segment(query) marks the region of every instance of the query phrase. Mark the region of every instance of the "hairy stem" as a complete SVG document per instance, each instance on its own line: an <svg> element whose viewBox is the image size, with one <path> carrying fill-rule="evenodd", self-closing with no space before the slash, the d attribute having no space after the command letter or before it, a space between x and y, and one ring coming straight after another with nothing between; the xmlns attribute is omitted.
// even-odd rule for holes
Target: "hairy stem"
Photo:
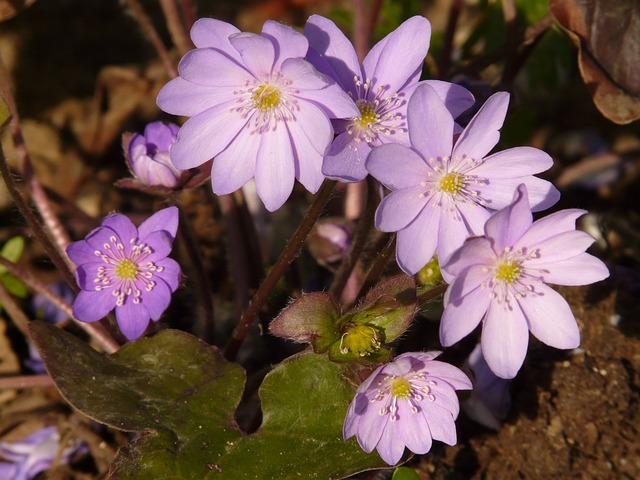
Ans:
<svg viewBox="0 0 640 480"><path fill-rule="evenodd" d="M21 389L37 387L45 387L54 385L52 378L47 374L39 374L35 375L25 375L5 377L0 377L0 390L11 389Z"/></svg>
<svg viewBox="0 0 640 480"><path fill-rule="evenodd" d="M376 257L369 270L358 295L356 301L364 297L369 290L378 282L395 250L396 237L394 233L390 237L387 243L380 253Z"/></svg>
<svg viewBox="0 0 640 480"><path fill-rule="evenodd" d="M17 328L21 331L25 338L29 338L28 325L29 319L11 295L7 290L2 282L0 282L0 303Z"/></svg>
<svg viewBox="0 0 640 480"><path fill-rule="evenodd" d="M133 16L140 26L150 42L154 47L166 70L171 77L174 78L178 76L178 72L163 42L153 24L151 20L138 0L123 0L130 10Z"/></svg>
<svg viewBox="0 0 640 480"><path fill-rule="evenodd" d="M160 4L164 15L168 30L171 36L173 42L182 56L190 50L194 48L187 31L183 22L175 0L160 0Z"/></svg>
<svg viewBox="0 0 640 480"><path fill-rule="evenodd" d="M336 185L336 181L330 180L325 180L315 197L313 202L307 211L301 223L290 239L276 262L265 278L233 331L230 339L225 349L225 355L227 359L234 360L240 347L259 312L268 299L271 292L284 273L286 269L302 248L309 233L324 209Z"/></svg>
<svg viewBox="0 0 640 480"><path fill-rule="evenodd" d="M446 29L438 67L438 76L443 79L447 74L451 64L451 58L453 47L453 43L457 26L457 22L461 11L463 0L453 0L450 7L448 23Z"/></svg>

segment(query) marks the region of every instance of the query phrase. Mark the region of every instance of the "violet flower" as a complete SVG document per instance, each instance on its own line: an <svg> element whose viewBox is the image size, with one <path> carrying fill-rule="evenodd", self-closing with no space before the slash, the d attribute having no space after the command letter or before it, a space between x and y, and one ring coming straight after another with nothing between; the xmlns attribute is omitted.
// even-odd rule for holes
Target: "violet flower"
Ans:
<svg viewBox="0 0 640 480"><path fill-rule="evenodd" d="M30 480L35 478L38 474L51 468L55 459L58 458L58 463L68 463L72 456L88 451L86 445L78 441L70 445L60 446L60 435L56 427L52 426L43 428L17 442L6 442L0 441L0 459L8 460L8 462L0 461L0 478L15 480ZM61 455L57 457L61 449Z"/></svg>
<svg viewBox="0 0 640 480"><path fill-rule="evenodd" d="M147 124L142 135L137 133L124 136L124 142L125 156L129 167L133 175L143 184L147 186L161 186L169 188L177 187L183 172L177 168L171 163L169 152L171 145L176 141L176 137L179 127L173 123L165 124L160 121Z"/></svg>
<svg viewBox="0 0 640 480"><path fill-rule="evenodd" d="M584 252L595 240L589 235L575 229L575 219L587 212L573 209L559 211L533 222L526 187L520 184L511 204L493 215L484 226L485 238L470 239L445 262L442 268L453 279L444 296L444 310L440 327L440 339L443 346L450 346L469 334L482 321L483 326L481 341L483 354L492 371L501 378L513 378L523 363L529 341L529 331L542 342L555 348L572 349L579 345L580 337L578 326L570 307L561 295L547 285L587 285L608 277L609 273L603 262Z"/></svg>
<svg viewBox="0 0 640 480"><path fill-rule="evenodd" d="M459 405L455 390L472 389L472 383L460 369L446 363L434 360L441 352L409 352L396 357L393 362L380 366L358 387L356 395L349 407L343 429L343 436L345 440L355 435L361 448L368 453L375 449L386 463L394 465L401 459L405 446L415 454L425 454L432 448L432 438L453 446L457 440L455 421L459 412Z"/></svg>
<svg viewBox="0 0 640 480"><path fill-rule="evenodd" d="M473 384L473 389L470 395L461 405L463 410L470 418L484 426L496 430L500 430L502 422L506 417L511 407L511 399L509 391L509 381L495 375L486 362L482 353L481 345L477 344L464 365L471 369L475 376Z"/></svg>
<svg viewBox="0 0 640 480"><path fill-rule="evenodd" d="M358 108L359 114L347 120L334 121L334 127L338 135L325 156L322 171L328 177L350 182L362 180L366 177L365 161L372 148L386 143L398 143L409 146L407 127L407 102L417 86L430 42L431 26L427 19L417 15L409 19L375 45L360 65L354 48L348 39L332 21L319 15L311 15L303 32L309 40L310 48L307 58L320 71L335 80L350 97ZM473 96L463 87L443 81L426 81L440 96L455 118L473 104Z"/></svg>
<svg viewBox="0 0 640 480"><path fill-rule="evenodd" d="M172 114L191 116L178 133L178 141L170 148L171 159L176 167L185 169L197 166L214 157L211 175L213 191L219 195L233 193L255 176L256 191L268 210L275 211L288 199L297 178L312 194L316 192L324 179L321 170L322 158L333 138L333 130L329 119L357 116L358 110L345 93L333 82L319 73L304 58L308 49L308 41L303 35L288 27L272 21L265 22L261 34L241 33L232 25L215 19L200 19L192 26L191 37L197 48L187 53L179 64L179 77L172 80L160 91L157 102L161 109Z"/></svg>
<svg viewBox="0 0 640 480"><path fill-rule="evenodd" d="M103 319L114 307L119 328L128 340L134 340L143 334L150 320L157 321L169 305L172 293L177 289L180 277L180 266L169 257L178 226L178 208L170 207L157 212L136 228L128 218L121 214L113 214L104 218L100 227L95 229L83 240L71 243L67 248L68 255L77 266L75 274L81 290L73 305L74 317L85 322L92 322Z"/></svg>
<svg viewBox="0 0 640 480"><path fill-rule="evenodd" d="M454 120L437 92L430 85L420 85L409 101L408 116L411 148L396 144L383 145L372 152L365 164L369 172L392 191L377 208L375 224L383 232L398 232L396 253L399 266L407 273L415 275L436 253L442 262L470 236L479 235L492 210L500 209L508 205L517 186L522 183L527 186L531 203L536 211L548 208L558 200L559 192L548 182L532 176L549 168L553 162L545 152L531 147L517 147L486 156L498 141L500 128L505 118L509 97L507 93L496 93L483 105L454 143Z"/></svg>

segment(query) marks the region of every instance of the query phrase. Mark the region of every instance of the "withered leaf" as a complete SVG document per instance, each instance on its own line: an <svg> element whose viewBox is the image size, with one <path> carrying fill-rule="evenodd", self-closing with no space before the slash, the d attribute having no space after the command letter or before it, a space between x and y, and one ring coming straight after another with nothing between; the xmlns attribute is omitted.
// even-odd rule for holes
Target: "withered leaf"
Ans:
<svg viewBox="0 0 640 480"><path fill-rule="evenodd" d="M564 28L568 29L579 48L579 65L582 76L592 95L597 108L609 119L620 124L626 124L640 118L640 52L640 3L636 0L550 0L550 11Z"/></svg>

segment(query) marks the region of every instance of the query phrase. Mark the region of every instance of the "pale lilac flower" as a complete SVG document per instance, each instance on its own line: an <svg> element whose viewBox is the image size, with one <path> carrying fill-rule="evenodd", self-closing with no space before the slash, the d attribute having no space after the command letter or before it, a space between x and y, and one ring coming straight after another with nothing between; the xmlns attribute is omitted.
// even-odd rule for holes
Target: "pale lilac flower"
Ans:
<svg viewBox="0 0 640 480"><path fill-rule="evenodd" d="M254 177L258 194L268 210L275 211L289 198L296 178L311 192L316 192L324 179L321 170L322 158L333 138L333 130L329 119L356 116L358 109L335 83L318 72L304 58L308 50L308 41L303 35L288 27L272 21L265 22L261 35L240 32L230 24L212 19L200 19L192 26L191 37L197 48L184 55L179 65L179 77L170 81L160 92L157 101L160 108L169 113L191 117L180 129L177 142L171 148L171 159L176 167L185 169L197 166L215 157L211 171L213 192L219 195L232 193Z"/></svg>
<svg viewBox="0 0 640 480"><path fill-rule="evenodd" d="M411 148L396 144L383 145L372 152L365 164L369 172L392 191L379 205L375 220L377 228L385 232L397 232L397 260L400 267L409 274L416 274L436 253L442 262L470 236L481 234L485 222L492 212L508 205L517 186L522 183L527 186L531 203L536 211L548 208L558 200L560 194L550 183L531 175L549 169L553 160L543 151L529 147L517 147L486 156L498 142L500 129L506 115L509 98L507 93L497 93L490 97L454 142L454 120L438 94L428 85L420 85L410 100L408 110L409 132Z"/></svg>
<svg viewBox="0 0 640 480"><path fill-rule="evenodd" d="M358 387L356 395L349 407L343 429L343 436L345 440L355 435L361 448L368 453L375 449L386 463L394 465L401 459L405 446L415 454L425 454L432 448L432 438L453 446L457 440L455 421L459 412L459 404L455 390L472 389L471 381L461 370L449 364L434 360L441 352L410 352L398 356L390 363L380 366Z"/></svg>
<svg viewBox="0 0 640 480"><path fill-rule="evenodd" d="M471 369L474 375L473 390L467 399L463 401L461 405L463 410L470 418L488 428L500 430L502 422L506 417L511 407L511 399L509 391L509 381L495 375L486 362L482 353L482 347L478 343L465 363L466 367Z"/></svg>
<svg viewBox="0 0 640 480"><path fill-rule="evenodd" d="M176 137L179 127L173 123L165 124L160 121L147 124L142 135L137 133L124 136L124 142L125 156L129 167L133 175L143 184L147 186L160 186L170 188L177 187L183 172L173 165L170 159L169 150L172 144L176 141Z"/></svg>
<svg viewBox="0 0 640 480"><path fill-rule="evenodd" d="M348 39L332 21L319 15L311 15L303 32L309 40L310 48L307 58L318 70L334 79L349 96L358 108L359 114L347 120L334 121L334 127L338 135L325 156L322 171L326 176L345 181L359 181L366 177L365 161L372 148L386 143L399 143L409 146L407 127L407 102L417 86L430 42L431 26L426 18L419 16L411 17L374 46L360 65L354 48ZM424 82L434 88L455 118L473 104L473 97L465 88L446 82L433 80Z"/></svg>
<svg viewBox="0 0 640 480"><path fill-rule="evenodd" d="M39 474L51 468L55 459L58 458L58 463L68 463L72 456L87 452L87 447L83 442L77 441L72 444L64 446L60 445L60 435L56 427L52 426L43 428L17 442L6 442L0 441L0 478L10 480L32 480ZM1 461L6 459L8 462Z"/></svg>
<svg viewBox="0 0 640 480"><path fill-rule="evenodd" d="M517 190L513 203L493 215L484 226L485 237L470 240L454 253L442 267L453 280L444 296L444 310L440 327L440 339L443 346L450 346L469 334L482 321L483 326L481 341L484 357L495 374L503 378L513 378L523 363L529 341L529 331L542 342L555 348L572 349L579 345L580 337L578 326L570 307L561 295L547 285L586 285L605 279L610 274L603 262L584 251L595 241L589 234L575 230L575 219L587 212L573 209L559 211L533 222L525 185L520 185Z"/></svg>
<svg viewBox="0 0 640 480"><path fill-rule="evenodd" d="M128 218L121 214L113 214L104 218L100 227L96 228L83 240L74 242L67 247L67 254L77 266L75 274L81 290L73 305L74 317L85 322L92 322L103 319L114 307L119 328L128 340L134 340L143 334L150 320L157 321L169 305L172 293L177 289L180 277L180 266L168 256L171 251L178 224L178 208L170 207L157 212L136 228Z"/></svg>

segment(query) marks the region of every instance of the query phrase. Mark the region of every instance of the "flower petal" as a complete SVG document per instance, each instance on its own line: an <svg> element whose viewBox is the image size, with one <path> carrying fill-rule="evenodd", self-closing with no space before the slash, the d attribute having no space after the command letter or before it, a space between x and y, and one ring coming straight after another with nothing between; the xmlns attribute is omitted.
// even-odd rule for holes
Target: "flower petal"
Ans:
<svg viewBox="0 0 640 480"><path fill-rule="evenodd" d="M70 243L66 248L66 252L69 257L76 265L80 265L86 263L94 262L100 259L94 254L95 248L91 247L85 240L81 240Z"/></svg>
<svg viewBox="0 0 640 480"><path fill-rule="evenodd" d="M534 245L524 245L521 241L516 244L516 248L526 247L527 251L533 252L534 250L539 249L538 255L533 259L525 261L523 265L526 268L531 267L536 268L538 264L542 263L550 265L554 263L572 258L586 251L593 243L595 239L585 232L579 231L570 231L554 235Z"/></svg>
<svg viewBox="0 0 640 480"><path fill-rule="evenodd" d="M499 304L495 301L491 303L485 319L481 338L482 350L488 365L497 376L508 379L515 377L523 363L527 351L529 335L528 324L521 309L517 302L511 302L512 309L507 309L504 304Z"/></svg>
<svg viewBox="0 0 640 480"><path fill-rule="evenodd" d="M155 266L163 268L161 271L156 271L155 275L159 277L166 282L170 288L172 292L178 288L181 274L181 270L179 264L174 260L170 258L166 258L157 262Z"/></svg>
<svg viewBox="0 0 640 480"><path fill-rule="evenodd" d="M509 94L505 92L498 92L490 97L475 115L461 134L454 147L452 157L457 158L466 155L466 157L478 160L484 158L486 154L490 152L497 143L499 139L499 130L502 126L506 115L509 101Z"/></svg>
<svg viewBox="0 0 640 480"><path fill-rule="evenodd" d="M394 144L387 144L374 149L366 160L365 166L371 175L392 190L417 186L420 182L428 177L432 170L417 152L405 146Z"/></svg>
<svg viewBox="0 0 640 480"><path fill-rule="evenodd" d="M452 203L452 205L447 205L440 207L444 213L440 221L440 226L438 234L438 257L446 261L456 250L462 246L469 237L478 235L482 233L482 227L489 214L485 209L478 205L472 205L461 202Z"/></svg>
<svg viewBox="0 0 640 480"><path fill-rule="evenodd" d="M422 84L417 88L409 101L407 115L409 126L409 134L412 147L421 154L423 158L427 159L439 157L443 158L451 155L453 138L453 119L437 92L430 85Z"/></svg>
<svg viewBox="0 0 640 480"><path fill-rule="evenodd" d="M183 56L178 65L178 70L181 77L189 82L199 85L217 87L239 87L244 85L248 80L253 79L253 75L246 68L230 58L222 52L216 49L210 48L192 50Z"/></svg>
<svg viewBox="0 0 640 480"><path fill-rule="evenodd" d="M124 252L130 252L130 241L138 238L138 229L133 224L129 218L122 214L117 213L106 216L101 222L101 226L109 228L115 232L119 239L124 245Z"/></svg>
<svg viewBox="0 0 640 480"><path fill-rule="evenodd" d="M255 175L256 162L262 138L262 134L250 134L247 129L243 129L227 148L217 155L212 166L211 179L213 192L218 195L223 195L232 193L241 188Z"/></svg>
<svg viewBox="0 0 640 480"><path fill-rule="evenodd" d="M273 43L270 39L264 37L253 33L243 32L232 35L228 40L238 52L242 59L243 64L257 79L265 79L270 77L271 75L275 60L275 51Z"/></svg>
<svg viewBox="0 0 640 480"><path fill-rule="evenodd" d="M609 276L609 272L605 264L597 258L587 253L583 253L566 260L554 262L549 264L536 262L535 269L541 272L544 282L559 285L574 286L591 284L603 280Z"/></svg>
<svg viewBox="0 0 640 480"><path fill-rule="evenodd" d="M565 232L575 230L576 222L577 218L587 213L587 210L573 209L565 209L548 215L540 219L536 220L520 239L517 245L526 246L532 246L537 245L555 235Z"/></svg>
<svg viewBox="0 0 640 480"><path fill-rule="evenodd" d="M276 59L274 65L274 70L277 71L285 60L291 58L303 58L307 53L309 46L308 41L304 35L289 27L278 22L269 20L264 23L262 31L262 35L273 40L275 49Z"/></svg>
<svg viewBox="0 0 640 480"><path fill-rule="evenodd" d="M162 315L168 307L171 301L171 291L168 285L160 278L155 278L154 276L155 284L151 292L144 292L141 301L153 321L157 321Z"/></svg>
<svg viewBox="0 0 640 480"><path fill-rule="evenodd" d="M310 47L318 53L326 62L330 67L334 74L330 75L340 86L343 90L355 93L354 88L354 76L362 77L360 66L353 46L346 36L342 32L332 21L319 15L313 15L308 19L304 29L304 35L309 41ZM317 69L319 65L315 65Z"/></svg>
<svg viewBox="0 0 640 480"><path fill-rule="evenodd" d="M488 291L479 286L469 292L464 297L446 302L440 325L440 341L443 346L450 346L456 343L468 335L475 329L482 319L487 311L491 302ZM460 288L456 283L464 282L464 277L459 277L449 288L453 290Z"/></svg>
<svg viewBox="0 0 640 480"><path fill-rule="evenodd" d="M84 322L94 322L106 317L109 312L114 308L117 300L115 296L111 295L111 291L105 292L91 291L81 290L73 303L73 317Z"/></svg>
<svg viewBox="0 0 640 480"><path fill-rule="evenodd" d="M429 432L429 424L424 411L419 411L415 413L410 412L408 406L403 402L400 406L401 410L398 412L400 419L393 424L396 441L402 443L412 452L416 454L425 454L432 448L432 438Z"/></svg>
<svg viewBox="0 0 640 480"><path fill-rule="evenodd" d="M506 179L539 173L547 170L553 166L553 160L547 153L539 149L531 147L516 147L501 151L486 157L482 163L473 169L475 174L493 179Z"/></svg>
<svg viewBox="0 0 640 480"><path fill-rule="evenodd" d="M287 125L289 132L294 157L295 177L306 189L312 193L316 193L325 178L321 171L322 167L323 157L318 152L312 144L310 138L302 128L300 122L289 122Z"/></svg>
<svg viewBox="0 0 640 480"><path fill-rule="evenodd" d="M453 118L457 117L468 109L473 105L475 100L470 91L460 85L453 83L437 80L427 80L423 82L435 90L438 95L442 100L445 106Z"/></svg>
<svg viewBox="0 0 640 480"><path fill-rule="evenodd" d="M392 192L383 199L376 210L375 217L375 227L384 232L395 232L404 228L417 217L427 204L428 200L424 195L424 188L419 185L402 189Z"/></svg>
<svg viewBox="0 0 640 480"><path fill-rule="evenodd" d="M441 269L447 273L450 277L458 277L465 269L475 265L491 265L495 260L496 256L492 249L489 241L485 238L476 238L468 240L448 258L440 260Z"/></svg>
<svg viewBox="0 0 640 480"><path fill-rule="evenodd" d="M346 132L338 135L331 144L323 160L322 173L327 177L347 182L356 182L364 179L367 175L367 171L365 168L365 162L372 150L370 146L365 142L356 142L354 138Z"/></svg>
<svg viewBox="0 0 640 480"><path fill-rule="evenodd" d="M441 407L435 403L431 403L423 412L428 424L431 437L448 445L455 445L457 441L457 436L455 424L452 413Z"/></svg>
<svg viewBox="0 0 640 480"><path fill-rule="evenodd" d="M95 291L95 288L98 283L94 282L98 277L99 268L105 266L105 262L96 262L97 257L94 256L94 259L89 263L79 264L75 272L75 275L78 286L83 290L90 291Z"/></svg>
<svg viewBox="0 0 640 480"><path fill-rule="evenodd" d="M138 234L140 241L145 241L148 235L154 232L165 232L172 244L177 232L179 217L179 211L174 205L160 210L143 222L138 228Z"/></svg>
<svg viewBox="0 0 640 480"><path fill-rule="evenodd" d="M423 63L429 48L431 31L430 23L426 18L419 16L414 16L402 23L399 27L384 38L374 46L364 59L362 66L362 71L365 76L362 80L370 79L375 86L387 85L389 93L397 93L409 82L417 80L422 69Z"/></svg>
<svg viewBox="0 0 640 480"><path fill-rule="evenodd" d="M394 428L388 425L382 432L382 434L376 448L381 458L389 465L394 465L398 463L402 457L405 447L404 443L398 440L396 433ZM383 417L388 419L388 414Z"/></svg>
<svg viewBox="0 0 640 480"><path fill-rule="evenodd" d="M554 205L560 199L560 192L549 182L534 176L528 176L524 177L517 177L509 179L499 179L489 178L489 184L480 186L480 195L486 202L486 207L494 210L498 210L504 208L513 200L513 196L518 186L522 184L526 186L529 203L531 210L535 212L547 209Z"/></svg>
<svg viewBox="0 0 640 480"><path fill-rule="evenodd" d="M302 101L298 103L298 111L296 115L295 121L288 122L289 131L293 136L294 141L301 136L306 137L318 154L322 156L326 153L333 138L333 129L329 120L324 112L311 102Z"/></svg>
<svg viewBox="0 0 640 480"><path fill-rule="evenodd" d="M217 155L229 145L251 118L243 117L241 113L229 111L235 106L235 101L231 100L225 103L217 105L189 119L180 129L176 143L170 149L171 160L176 167L183 170L201 165Z"/></svg>
<svg viewBox="0 0 640 480"><path fill-rule="evenodd" d="M361 115L352 98L336 84L333 83L321 89L317 90L302 90L296 93L296 97L312 102L317 106L330 118L334 119L355 118Z"/></svg>
<svg viewBox="0 0 640 480"><path fill-rule="evenodd" d="M295 171L294 160L290 138L286 128L282 127L263 134L256 165L255 181L257 193L267 209L272 212L281 207L290 195L293 189L295 178Z"/></svg>
<svg viewBox="0 0 640 480"><path fill-rule="evenodd" d="M190 34L192 41L197 48L215 48L220 49L226 52L233 50L228 40L230 36L240 32L236 27L229 23L219 20L211 18L200 18L194 24L191 29Z"/></svg>
<svg viewBox="0 0 640 480"><path fill-rule="evenodd" d="M129 296L123 305L116 308L116 317L119 329L130 342L139 338L144 333L149 323L150 317L149 313L142 302L136 305L133 301L133 297Z"/></svg>
<svg viewBox="0 0 640 480"><path fill-rule="evenodd" d="M469 390L473 388L473 385L469 377L463 371L456 367L445 362L437 361L429 362L429 374L444 380L455 390Z"/></svg>
<svg viewBox="0 0 640 480"><path fill-rule="evenodd" d="M529 205L526 187L520 185L517 190L512 204L494 214L485 224L485 232L486 236L492 243L493 250L498 253L502 252L505 248L514 246L532 224L532 215Z"/></svg>
<svg viewBox="0 0 640 480"><path fill-rule="evenodd" d="M166 112L175 115L193 116L217 105L228 101L233 95L233 87L215 87L195 84L180 77L176 77L163 86L158 95L156 102L161 109Z"/></svg>
<svg viewBox="0 0 640 480"><path fill-rule="evenodd" d="M430 200L419 215L406 227L398 232L396 254L398 264L402 270L411 275L416 274L433 256L436 249L441 212L431 199Z"/></svg>
<svg viewBox="0 0 640 480"><path fill-rule="evenodd" d="M530 293L518 301L528 323L530 331L537 339L550 346L561 349L572 349L578 347L580 342L580 334L578 326L570 307L564 298L551 288L543 284L537 284L535 288L535 293Z"/></svg>
<svg viewBox="0 0 640 480"><path fill-rule="evenodd" d="M291 82L291 88L302 90L319 90L326 87L331 83L328 79L318 72L312 64L300 58L291 58L284 61L281 67L280 71L285 78Z"/></svg>

